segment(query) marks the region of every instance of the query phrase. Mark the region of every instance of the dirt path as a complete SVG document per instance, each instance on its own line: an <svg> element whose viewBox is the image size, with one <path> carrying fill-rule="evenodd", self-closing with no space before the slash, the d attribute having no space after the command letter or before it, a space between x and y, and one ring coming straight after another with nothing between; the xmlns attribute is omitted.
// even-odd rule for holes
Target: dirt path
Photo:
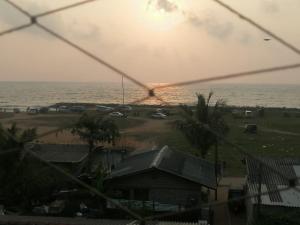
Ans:
<svg viewBox="0 0 300 225"><path fill-rule="evenodd" d="M121 146L122 145L131 146L135 149L139 151L150 149L158 145L157 144L155 140L154 140L149 136L149 140L139 140L134 136L136 135L137 136L142 133L151 133L155 132L156 134L159 133L167 132L169 128L168 125L168 121L166 120L145 119L144 118L145 123L139 126L134 127L122 130L121 133L122 137L120 141Z"/></svg>
<svg viewBox="0 0 300 225"><path fill-rule="evenodd" d="M122 131L122 133L129 134L139 133L144 132L144 133L156 131L154 132L166 132L168 128L168 124L166 123L169 121L164 120L146 119L144 120L147 121L140 126L129 128Z"/></svg>
<svg viewBox="0 0 300 225"><path fill-rule="evenodd" d="M286 131L279 130L275 129L271 129L262 127L260 127L260 131L261 130L264 132L269 132L279 134L285 135L300 136L300 134L298 133Z"/></svg>
<svg viewBox="0 0 300 225"><path fill-rule="evenodd" d="M276 129L274 129L263 127L258 125L258 129L261 131L266 132L280 134L284 135L299 136L300 138L300 133L293 132L280 130ZM237 127L244 128L244 126L243 126L239 126Z"/></svg>

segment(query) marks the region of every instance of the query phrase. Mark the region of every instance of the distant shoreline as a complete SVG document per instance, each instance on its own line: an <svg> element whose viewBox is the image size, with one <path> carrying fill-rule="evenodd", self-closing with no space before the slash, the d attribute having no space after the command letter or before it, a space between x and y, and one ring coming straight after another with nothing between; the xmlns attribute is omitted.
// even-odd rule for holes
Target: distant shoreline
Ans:
<svg viewBox="0 0 300 225"><path fill-rule="evenodd" d="M12 82L6 83L0 82L0 108L19 108L23 110L30 106L42 106L44 107L61 103L68 104L76 104L93 105L97 104L110 105L114 105L121 104L123 99L123 91L120 83L111 82L107 83L103 82L99 83L81 83L59 82L55 83L51 82ZM296 85L265 85L261 84L257 85L249 84L225 84L205 83L205 84L177 87L173 87L155 90L155 94L171 105L187 104L191 105L195 104L197 99L196 93L200 93L207 96L210 91L214 91L212 102L221 99L227 100L227 104L236 107L252 107L259 106L267 108L300 108L300 86ZM147 96L148 92L136 85L126 83L124 92L125 102L134 102ZM161 103L153 98L146 102L142 102L142 105L160 105Z"/></svg>
<svg viewBox="0 0 300 225"><path fill-rule="evenodd" d="M66 102L60 102L58 103L52 104L48 106L31 106L34 107L43 107L55 109L61 106L65 106L69 107L76 106L82 106L86 107L87 110L94 110L96 109L96 105L100 105L112 107L116 107L121 105L122 104L110 103L89 103L81 102L83 103L77 102L78 103ZM300 111L300 108L292 107L273 107L253 106L245 106L227 105L228 110L229 109L247 109L252 110L260 108L268 109L269 110L275 110L282 111L286 110L290 111L294 110L295 111ZM183 104L164 105L152 104L126 104L124 105L129 105L134 107L137 108L147 108L151 107L156 108L164 107L171 108L179 107L181 105L185 105ZM3 112L4 109L6 109L6 112L13 112L13 109L20 109L22 113L23 112L26 112L26 107L1 107L0 105L0 112ZM186 104L190 106L195 106L195 104Z"/></svg>

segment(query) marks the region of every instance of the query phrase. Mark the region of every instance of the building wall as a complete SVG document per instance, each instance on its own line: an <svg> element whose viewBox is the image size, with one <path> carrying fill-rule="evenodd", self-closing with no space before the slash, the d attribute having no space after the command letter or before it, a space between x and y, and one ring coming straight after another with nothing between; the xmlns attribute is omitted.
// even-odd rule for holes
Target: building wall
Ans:
<svg viewBox="0 0 300 225"><path fill-rule="evenodd" d="M148 190L148 200L152 201L156 201L162 203L174 204L187 205L189 199L194 198L198 204L200 203L201 195L201 185L186 180L177 176L172 175L155 169L148 171L143 173L125 177L112 180L104 183L107 190L120 189L125 189L131 191L130 198L135 200L135 196L131 193L136 189L142 190L140 189Z"/></svg>

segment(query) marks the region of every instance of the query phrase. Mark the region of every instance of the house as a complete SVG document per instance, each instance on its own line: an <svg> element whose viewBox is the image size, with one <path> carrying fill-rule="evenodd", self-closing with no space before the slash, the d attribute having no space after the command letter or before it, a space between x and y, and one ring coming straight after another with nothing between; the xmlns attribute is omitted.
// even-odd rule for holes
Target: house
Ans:
<svg viewBox="0 0 300 225"><path fill-rule="evenodd" d="M70 171L76 173L77 175L83 170L88 158L89 149L88 145L80 144L30 144L26 145L26 149L27 148L35 153L41 158L47 161L55 164L62 167L70 169ZM127 155L127 151L120 149L106 149L102 146L98 146L93 150L91 158L92 158L91 165L92 171L96 171L100 164L104 170L109 171Z"/></svg>
<svg viewBox="0 0 300 225"><path fill-rule="evenodd" d="M47 224L56 225L139 225L138 221L133 220L123 220L101 219L96 219L77 217L72 218L68 217L61 217L39 216L22 216L10 215L6 215L4 216L0 216L0 225L14 224L23 225L43 225ZM160 223L158 222L153 222L149 221L144 225L155 225Z"/></svg>
<svg viewBox="0 0 300 225"><path fill-rule="evenodd" d="M134 155L123 160L121 163L117 164L110 174L105 178L104 185L106 191L112 198L120 200L123 204L140 205L147 206L153 210L158 211L177 211L186 208L199 206L203 201L208 201L209 191L211 190L215 191L217 187L214 164L186 153L173 150L166 146L161 149L149 151Z"/></svg>
<svg viewBox="0 0 300 225"><path fill-rule="evenodd" d="M259 158L260 161L249 158L246 159L247 175L247 180L246 184L247 188L247 194L254 197L246 199L247 221L248 224L252 224L260 216L260 218L266 218L278 216L277 220L285 217L285 223L287 218L292 221L288 224L299 224L300 222L299 216L291 216L294 215L300 215L300 192L293 188L289 188L292 180L297 181L293 184L296 188L300 188L297 178L300 176L300 158ZM273 168L280 172L283 175L274 172ZM289 179L284 178L282 175L288 178ZM263 192L263 196L259 194Z"/></svg>
<svg viewBox="0 0 300 225"><path fill-rule="evenodd" d="M83 166L88 157L88 154L89 150L88 145L72 144L30 144L26 145L26 149L27 148L35 153L37 156L46 161L54 164L68 169L73 172L76 172L82 166Z"/></svg>
<svg viewBox="0 0 300 225"><path fill-rule="evenodd" d="M14 224L23 225L43 225L47 224L56 225L140 225L139 221L131 219L132 220L102 219L97 219L74 217L76 218L61 217L39 216L20 216L10 215L0 216L0 225ZM144 225L188 225L186 224L193 225L207 225L206 221L200 221L196 223L185 223L177 222L155 221L147 221Z"/></svg>

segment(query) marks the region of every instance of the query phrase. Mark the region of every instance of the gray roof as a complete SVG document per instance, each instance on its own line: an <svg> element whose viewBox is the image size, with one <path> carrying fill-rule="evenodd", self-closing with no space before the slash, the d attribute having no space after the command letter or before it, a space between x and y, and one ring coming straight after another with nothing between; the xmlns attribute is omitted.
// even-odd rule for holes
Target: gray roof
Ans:
<svg viewBox="0 0 300 225"><path fill-rule="evenodd" d="M275 158L265 157L259 159L262 163L262 164L257 160L249 158L246 159L247 170L248 174L247 183L249 192L254 195L259 193L259 184L261 179L262 188L261 192L268 192L270 193L261 197L262 203L264 205L280 206L293 207L300 207L300 193L292 189L281 191L281 189L288 188L290 179L296 179L296 184L299 188L299 182L296 178L300 176L300 158ZM273 168L277 170L287 178L287 179L275 172L270 168ZM252 201L253 203L257 203L257 198L253 198Z"/></svg>
<svg viewBox="0 0 300 225"><path fill-rule="evenodd" d="M78 163L83 161L88 155L89 149L87 145L64 144L37 144L31 147L31 149L39 156L43 159L49 162L58 163Z"/></svg>
<svg viewBox="0 0 300 225"><path fill-rule="evenodd" d="M43 225L47 224L58 225L136 225L140 223L133 221L135 220L123 220L101 219L97 219L75 218L60 217L32 216L14 216L7 215L3 216L0 216L0 224L16 224L20 225L24 224L28 225ZM152 225L157 224L154 222L148 222L147 225Z"/></svg>
<svg viewBox="0 0 300 225"><path fill-rule="evenodd" d="M106 179L112 179L137 173L143 172L150 169L157 169L168 173L202 185L206 186L210 188L216 188L217 184L216 185L215 169L214 164L202 159L183 152L176 151L172 150L166 146L159 150L154 150L135 155L126 159L115 167L115 168L111 173Z"/></svg>

